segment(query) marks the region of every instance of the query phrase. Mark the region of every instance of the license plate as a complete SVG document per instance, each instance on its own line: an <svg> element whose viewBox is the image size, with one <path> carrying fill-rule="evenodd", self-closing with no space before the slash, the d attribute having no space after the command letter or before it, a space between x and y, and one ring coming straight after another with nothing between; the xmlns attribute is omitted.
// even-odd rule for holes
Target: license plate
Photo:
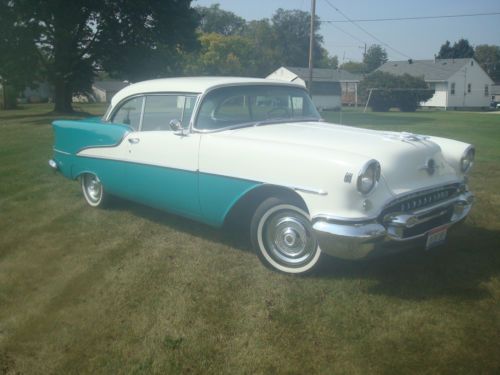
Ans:
<svg viewBox="0 0 500 375"><path fill-rule="evenodd" d="M426 245L426 250L444 243L446 239L447 232L448 226L443 226L432 229L429 233L428 233Z"/></svg>

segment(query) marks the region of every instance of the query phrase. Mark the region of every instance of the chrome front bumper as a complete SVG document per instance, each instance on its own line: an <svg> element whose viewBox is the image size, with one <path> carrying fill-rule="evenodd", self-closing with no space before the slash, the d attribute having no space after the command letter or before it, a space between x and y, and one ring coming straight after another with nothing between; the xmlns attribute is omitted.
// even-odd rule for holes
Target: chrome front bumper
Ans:
<svg viewBox="0 0 500 375"><path fill-rule="evenodd" d="M449 226L462 220L466 217L472 207L473 193L466 191L459 195L443 202L417 210L409 212L388 214L381 218L367 222L350 222L338 220L331 220L320 218L313 220L313 228L321 250L326 253L344 259L358 259L365 258L388 248L397 249L405 248L409 245L417 245L425 239L429 231L437 227L445 225Z"/></svg>

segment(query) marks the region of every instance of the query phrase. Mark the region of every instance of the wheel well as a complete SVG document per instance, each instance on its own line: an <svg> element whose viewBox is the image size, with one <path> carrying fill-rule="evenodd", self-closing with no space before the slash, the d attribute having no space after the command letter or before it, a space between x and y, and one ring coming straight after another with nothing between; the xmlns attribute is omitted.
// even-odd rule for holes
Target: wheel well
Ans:
<svg viewBox="0 0 500 375"><path fill-rule="evenodd" d="M277 197L297 206L307 212L308 210L306 203L300 195L290 188L273 185L261 185L248 192L235 203L226 216L224 221L224 225L242 224L247 229L253 214L259 204L269 197Z"/></svg>

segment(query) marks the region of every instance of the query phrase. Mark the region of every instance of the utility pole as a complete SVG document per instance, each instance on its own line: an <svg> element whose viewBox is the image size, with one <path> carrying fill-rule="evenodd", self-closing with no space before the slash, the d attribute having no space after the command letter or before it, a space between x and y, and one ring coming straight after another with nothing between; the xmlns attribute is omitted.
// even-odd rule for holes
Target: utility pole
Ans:
<svg viewBox="0 0 500 375"><path fill-rule="evenodd" d="M310 28L309 61L309 71L308 88L311 94L312 95L311 89L312 91L313 73L313 55L314 33L315 11L316 0L311 0L311 15Z"/></svg>

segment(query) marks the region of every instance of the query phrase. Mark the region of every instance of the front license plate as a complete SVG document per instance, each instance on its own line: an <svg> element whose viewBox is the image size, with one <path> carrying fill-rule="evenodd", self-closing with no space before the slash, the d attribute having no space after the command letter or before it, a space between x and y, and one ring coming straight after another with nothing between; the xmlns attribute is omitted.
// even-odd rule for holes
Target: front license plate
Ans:
<svg viewBox="0 0 500 375"><path fill-rule="evenodd" d="M448 226L442 226L440 227L434 228L433 230L429 231L427 238L426 246L426 250L444 243L446 239L447 232Z"/></svg>

